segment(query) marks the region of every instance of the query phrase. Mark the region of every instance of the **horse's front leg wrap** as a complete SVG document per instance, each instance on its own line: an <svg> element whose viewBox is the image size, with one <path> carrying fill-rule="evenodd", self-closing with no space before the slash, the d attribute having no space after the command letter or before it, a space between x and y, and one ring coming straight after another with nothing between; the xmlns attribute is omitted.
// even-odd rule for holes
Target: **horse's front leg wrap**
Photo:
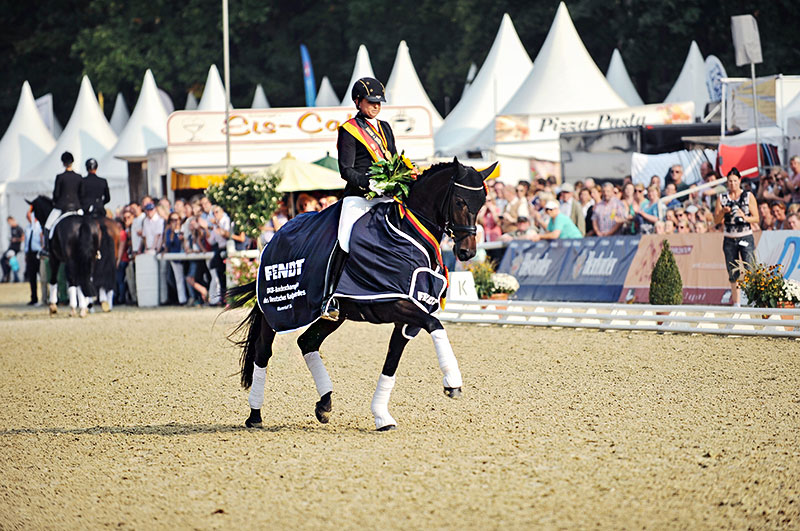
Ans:
<svg viewBox="0 0 800 531"><path fill-rule="evenodd" d="M319 351L313 351L307 353L303 356L307 366L313 377L319 396L321 397L333 390L332 382L321 358Z"/></svg>
<svg viewBox="0 0 800 531"><path fill-rule="evenodd" d="M462 377L453 350L448 339L447 332L443 329L436 329L431 334L440 367L443 374L443 385L447 388L459 388L463 386Z"/></svg>
<svg viewBox="0 0 800 531"><path fill-rule="evenodd" d="M253 377L249 395L248 402L251 408L254 409L260 410L263 405L264 399L264 394L266 375L266 367L259 367L254 363Z"/></svg>
<svg viewBox="0 0 800 531"><path fill-rule="evenodd" d="M371 403L371 411L374 417L377 429L383 429L392 426L396 426L396 422L390 414L388 408L388 404L392 390L395 384L396 376L388 376L381 374Z"/></svg>
<svg viewBox="0 0 800 531"><path fill-rule="evenodd" d="M77 286L70 286L67 288L69 299L69 304L71 308L78 308L78 290Z"/></svg>
<svg viewBox="0 0 800 531"><path fill-rule="evenodd" d="M57 284L48 284L49 290L49 303L53 304L57 304L58 300L58 288Z"/></svg>

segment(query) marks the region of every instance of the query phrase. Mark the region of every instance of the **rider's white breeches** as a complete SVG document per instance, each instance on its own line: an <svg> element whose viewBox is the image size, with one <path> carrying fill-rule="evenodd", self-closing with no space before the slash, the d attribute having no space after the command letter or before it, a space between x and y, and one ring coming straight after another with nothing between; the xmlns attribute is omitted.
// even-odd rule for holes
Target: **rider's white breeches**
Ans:
<svg viewBox="0 0 800 531"><path fill-rule="evenodd" d="M380 203L393 201L391 198L385 198L381 197L369 200L365 198L356 196L350 196L342 199L342 207L339 221L338 232L338 239L340 247L345 251L349 253L349 240L354 223L374 206Z"/></svg>
<svg viewBox="0 0 800 531"><path fill-rule="evenodd" d="M45 229L50 230L55 222L62 213L61 209L53 208L48 216L44 226Z"/></svg>

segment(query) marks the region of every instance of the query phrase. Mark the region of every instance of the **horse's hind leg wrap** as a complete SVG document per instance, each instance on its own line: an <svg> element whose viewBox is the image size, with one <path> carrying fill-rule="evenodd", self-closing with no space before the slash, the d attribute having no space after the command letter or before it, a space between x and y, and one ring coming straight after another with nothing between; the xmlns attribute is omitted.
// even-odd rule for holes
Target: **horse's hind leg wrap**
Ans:
<svg viewBox="0 0 800 531"><path fill-rule="evenodd" d="M390 414L388 408L388 404L390 396L396 381L396 376L391 377L381 374L371 403L371 411L374 417L377 430L389 426L396 426L396 422Z"/></svg>
<svg viewBox="0 0 800 531"><path fill-rule="evenodd" d="M313 377L319 396L321 397L333 390L332 382L321 358L319 351L312 351L303 356L307 366Z"/></svg>
<svg viewBox="0 0 800 531"><path fill-rule="evenodd" d="M463 386L462 377L454 353L449 341L446 331L443 329L437 329L430 334L432 338L437 356L440 368L443 374L443 386L450 388L459 388Z"/></svg>
<svg viewBox="0 0 800 531"><path fill-rule="evenodd" d="M70 286L67 288L69 299L69 304L71 308L77 308L78 304L78 290L77 286Z"/></svg>
<svg viewBox="0 0 800 531"><path fill-rule="evenodd" d="M57 304L58 300L58 288L57 284L48 284L49 292L49 303L53 304Z"/></svg>
<svg viewBox="0 0 800 531"><path fill-rule="evenodd" d="M251 388L249 393L248 402L251 408L259 410L262 408L264 400L264 395L266 375L266 367L258 367L254 362L254 368Z"/></svg>

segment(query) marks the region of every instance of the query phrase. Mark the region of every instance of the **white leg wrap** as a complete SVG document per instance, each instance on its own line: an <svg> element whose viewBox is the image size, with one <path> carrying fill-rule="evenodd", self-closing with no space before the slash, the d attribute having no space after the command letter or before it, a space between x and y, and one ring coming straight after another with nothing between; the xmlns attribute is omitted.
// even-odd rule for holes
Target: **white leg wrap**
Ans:
<svg viewBox="0 0 800 531"><path fill-rule="evenodd" d="M248 399L248 403L252 409L261 409L264 401L264 394L266 375L266 367L260 368L254 363L253 379Z"/></svg>
<svg viewBox="0 0 800 531"><path fill-rule="evenodd" d="M304 355L304 359L308 368L312 375L319 395L321 397L333 390L332 382L321 358L319 351L313 351Z"/></svg>
<svg viewBox="0 0 800 531"><path fill-rule="evenodd" d="M77 288L77 296L80 308L83 309L88 308L89 302L89 298L85 296L79 285Z"/></svg>
<svg viewBox="0 0 800 531"><path fill-rule="evenodd" d="M440 368L444 376L443 383L444 387L459 388L463 386L462 377L457 362L446 332L443 328L432 332L431 335L438 360Z"/></svg>
<svg viewBox="0 0 800 531"><path fill-rule="evenodd" d="M381 374L371 403L371 411L374 417L377 429L392 425L396 425L396 422L390 414L388 408L388 404L392 390L395 384L396 379L395 375L391 377Z"/></svg>
<svg viewBox="0 0 800 531"><path fill-rule="evenodd" d="M114 290L110 290L108 291L107 292L107 301L110 311L113 307L114 293Z"/></svg>
<svg viewBox="0 0 800 531"><path fill-rule="evenodd" d="M49 284L48 282L49 294L49 302L52 304L57 304L57 293L58 289L57 284Z"/></svg>
<svg viewBox="0 0 800 531"><path fill-rule="evenodd" d="M77 286L70 286L67 288L69 299L69 303L71 308L77 308L78 304L77 295Z"/></svg>
<svg viewBox="0 0 800 531"><path fill-rule="evenodd" d="M106 288L100 288L98 294L98 302L103 302L107 301L107 293L105 289Z"/></svg>

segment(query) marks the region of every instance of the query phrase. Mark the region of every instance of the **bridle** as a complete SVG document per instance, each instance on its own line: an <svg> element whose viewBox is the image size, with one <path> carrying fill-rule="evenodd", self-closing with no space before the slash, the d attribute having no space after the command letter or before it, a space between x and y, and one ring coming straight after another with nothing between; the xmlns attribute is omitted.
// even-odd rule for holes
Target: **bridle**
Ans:
<svg viewBox="0 0 800 531"><path fill-rule="evenodd" d="M455 243L459 243L470 236L477 235L477 229L475 225L460 225L454 223L453 206L453 196L455 187L461 188L475 192L485 191L485 186L473 187L456 182L457 173L451 177L447 192L445 196L445 201L448 206L446 213L444 228L444 232L453 239Z"/></svg>

